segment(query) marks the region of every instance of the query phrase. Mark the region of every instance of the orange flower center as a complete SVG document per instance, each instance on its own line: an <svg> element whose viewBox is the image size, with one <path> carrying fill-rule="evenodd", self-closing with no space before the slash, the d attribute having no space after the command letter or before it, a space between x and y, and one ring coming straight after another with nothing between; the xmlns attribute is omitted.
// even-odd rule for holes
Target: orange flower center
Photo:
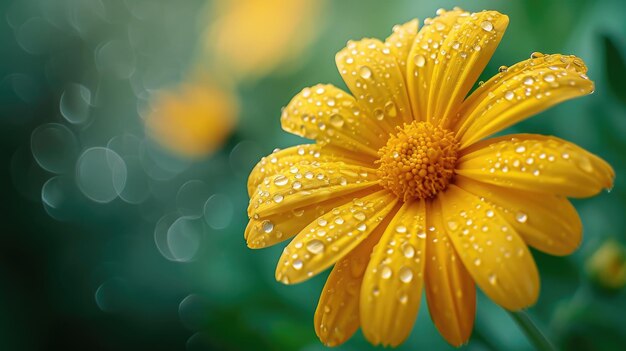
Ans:
<svg viewBox="0 0 626 351"><path fill-rule="evenodd" d="M378 151L380 158L377 162L379 164L378 173L381 185L405 200L431 198L447 187L453 175L457 157L458 143L453 132L434 126L427 122L416 122L405 124L403 128L398 127L398 133L391 136L386 145Z"/></svg>

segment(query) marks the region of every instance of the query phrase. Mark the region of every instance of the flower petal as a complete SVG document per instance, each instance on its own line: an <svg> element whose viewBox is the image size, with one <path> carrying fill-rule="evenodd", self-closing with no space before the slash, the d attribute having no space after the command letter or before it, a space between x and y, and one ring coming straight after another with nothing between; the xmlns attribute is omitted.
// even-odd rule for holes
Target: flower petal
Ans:
<svg viewBox="0 0 626 351"><path fill-rule="evenodd" d="M478 196L484 197L487 202L494 206L503 218L515 229L525 242L541 251L554 255L568 255L578 248L582 238L582 224L576 210L566 198L552 195L516 190L509 188L492 185L480 182L461 176L457 176L455 184L459 187Z"/></svg>
<svg viewBox="0 0 626 351"><path fill-rule="evenodd" d="M257 216L250 219L245 231L244 237L249 248L258 249L267 247L291 238L297 234L306 226L326 213L357 198L371 194L372 190L366 189L361 191L342 196L338 196L322 202L318 202L302 207L289 210L264 217Z"/></svg>
<svg viewBox="0 0 626 351"><path fill-rule="evenodd" d="M286 284L291 284L303 281L329 267L350 252L361 242L369 236L380 223L394 208L398 200L396 196L386 190L382 190L336 208L305 227L285 249L279 261L276 272L276 279Z"/></svg>
<svg viewBox="0 0 626 351"><path fill-rule="evenodd" d="M396 346L403 342L409 335L418 313L423 283L424 257L426 245L425 234L425 201L417 201L404 203L385 231L380 241L375 248L365 274L361 291L361 320L363 333L370 342L375 345L379 344Z"/></svg>
<svg viewBox="0 0 626 351"><path fill-rule="evenodd" d="M471 334L474 324L476 305L476 290L474 282L464 266L451 242L444 227L439 203L436 208L431 204L427 209L427 225L429 229L427 237L425 277L426 283L425 287L428 306L432 320L443 337L452 345L457 347L467 342Z"/></svg>
<svg viewBox="0 0 626 351"><path fill-rule="evenodd" d="M488 203L454 185L450 185L448 189L440 195L442 212L445 226L451 240L465 266L479 287L496 303L509 310L517 310L527 307L536 302L539 291L539 277L533 258L526 245L516 232L498 212Z"/></svg>
<svg viewBox="0 0 626 351"><path fill-rule="evenodd" d="M344 81L355 97L361 107L367 114L369 120L374 121L388 133L395 131L395 127L404 123L410 123L413 119L403 75L394 55L391 55L391 50L378 40L374 39L363 39L359 41L350 41L346 47L337 53L335 60L340 73Z"/></svg>
<svg viewBox="0 0 626 351"><path fill-rule="evenodd" d="M426 119L432 123L446 126L445 120L457 111L467 94L473 86L487 64L501 40L509 21L507 16L494 11L484 11L464 17L459 17L457 24L453 25L449 33L440 47L436 48L432 44L427 51L431 53L429 57L425 56L424 66L430 65L434 67L431 74L426 109ZM416 61L415 67L419 68ZM417 56L413 59L417 60Z"/></svg>
<svg viewBox="0 0 626 351"><path fill-rule="evenodd" d="M527 191L538 192L571 197L586 197L594 195L603 189L610 189L613 183L614 173L610 165L598 157L573 144L555 137L530 134L516 134L482 141L467 149L462 151L462 157L458 160L456 173L483 182Z"/></svg>
<svg viewBox="0 0 626 351"><path fill-rule="evenodd" d="M430 61L428 65L425 60L433 60L437 57L439 50L453 25L461 18L469 16L469 12L456 8L451 11L441 10L437 12L438 16L432 19L426 19L423 26L418 33L408 56L406 77L408 90L411 101L412 112L416 120L427 121L427 112L429 97L429 91L434 83L432 79L435 66L434 61Z"/></svg>
<svg viewBox="0 0 626 351"><path fill-rule="evenodd" d="M392 33L385 41L385 46L389 48L389 49L395 57L401 71L405 76L407 70L406 68L408 55L418 31L419 24L417 19L414 19L401 25L393 26ZM405 81L406 83L406 76Z"/></svg>
<svg viewBox="0 0 626 351"><path fill-rule="evenodd" d="M523 61L509 68L505 72L499 73L478 89L464 102L458 114L460 120L457 124L458 133L457 137L461 142L461 148L471 144L563 101L592 93L594 89L594 83L585 75L586 67L582 60L573 56L549 55Z"/></svg>
<svg viewBox="0 0 626 351"><path fill-rule="evenodd" d="M314 323L316 334L325 345L330 347L337 346L349 339L359 327L359 295L364 273L370 258L373 248L379 240L387 225L391 216L387 216L383 222L364 240L352 251L336 263L327 280L323 290L316 310Z"/></svg>
<svg viewBox="0 0 626 351"><path fill-rule="evenodd" d="M349 94L331 85L319 84L309 88L305 88L291 100L289 104L284 108L281 117L281 124L283 129L296 135L315 140L322 145L330 144L347 150L368 155L372 160L377 158L377 151L384 143L381 130L371 118L366 118L353 97Z"/></svg>
<svg viewBox="0 0 626 351"><path fill-rule="evenodd" d="M287 170L299 164L308 164L318 162L344 162L364 166L372 165L369 159L360 157L356 154L350 153L343 149L327 146L323 147L317 144L305 144L287 148L282 150L275 151L271 154L261 159L250 173L247 186L248 190L248 195L252 196L255 191L265 178L274 176L281 171Z"/></svg>
<svg viewBox="0 0 626 351"><path fill-rule="evenodd" d="M262 183L258 186L251 198L248 210L249 218L264 217L293 210L336 197L341 196L378 185L378 180L375 169L360 166L341 162L315 162L308 164L302 163L283 170L270 177L266 177Z"/></svg>

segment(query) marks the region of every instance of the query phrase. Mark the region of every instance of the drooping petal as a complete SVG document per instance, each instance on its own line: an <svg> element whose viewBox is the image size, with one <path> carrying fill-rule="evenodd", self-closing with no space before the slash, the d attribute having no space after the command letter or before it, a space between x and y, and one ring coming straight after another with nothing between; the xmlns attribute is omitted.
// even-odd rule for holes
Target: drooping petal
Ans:
<svg viewBox="0 0 626 351"><path fill-rule="evenodd" d="M260 160L250 173L247 186L249 196L252 196L254 192L265 178L274 176L281 171L283 171L299 164L308 164L318 162L344 162L368 167L373 164L368 158L364 158L357 154L347 152L346 150L330 146L323 147L317 144L305 144L287 148L282 150L278 150Z"/></svg>
<svg viewBox="0 0 626 351"><path fill-rule="evenodd" d="M408 56L406 77L408 90L413 114L416 120L427 121L427 112L429 96L429 91L435 83L431 80L435 67L434 61L437 57L440 49L450 30L460 18L469 17L469 12L459 9L455 9L451 11L438 11L438 16L432 19L426 19L423 26L418 33L413 44ZM429 65L425 62L429 59Z"/></svg>
<svg viewBox="0 0 626 351"><path fill-rule="evenodd" d="M379 344L396 346L403 342L410 333L417 315L421 298L426 245L425 234L425 204L423 200L413 202L405 202L387 228L374 250L365 274L361 291L361 320L363 333L370 342L375 345Z"/></svg>
<svg viewBox="0 0 626 351"><path fill-rule="evenodd" d="M322 145L331 145L368 156L373 160L377 157L376 150L385 143L381 135L382 131L371 118L364 116L365 112L361 111L354 98L349 94L331 85L318 84L312 87L304 89L292 99L290 103L284 108L281 117L281 124L283 129L296 135L315 140Z"/></svg>
<svg viewBox="0 0 626 351"><path fill-rule="evenodd" d="M471 144L563 101L592 93L594 89L594 84L585 74L587 69L582 60L574 56L548 55L527 60L519 63L496 75L474 92L463 104L458 114L459 121L455 127L458 131L457 137L461 143L461 147L465 147Z"/></svg>
<svg viewBox="0 0 626 351"><path fill-rule="evenodd" d="M375 122L387 132L393 132L396 126L411 122L413 119L403 75L394 55L391 55L391 50L378 40L374 39L363 39L359 41L350 41L346 47L336 54L336 64L343 79L363 110L367 113L369 119Z"/></svg>
<svg viewBox="0 0 626 351"><path fill-rule="evenodd" d="M530 134L515 134L483 141L473 145L469 148L461 151L463 156L458 160L456 173L482 182L528 191L545 193L570 197L586 197L594 195L603 189L610 189L613 183L614 173L610 165L600 158L571 143L555 137Z"/></svg>
<svg viewBox="0 0 626 351"><path fill-rule="evenodd" d="M426 234L427 238L425 277L426 283L425 287L428 306L432 320L442 336L452 345L457 347L467 342L471 334L474 324L476 305L476 290L474 282L464 266L451 242L444 227L439 202L435 205L429 204L426 215L428 230Z"/></svg>
<svg viewBox="0 0 626 351"><path fill-rule="evenodd" d="M434 66L431 73L426 110L427 120L434 124L446 126L446 119L459 109L461 103L480 75L490 59L499 43L505 31L509 21L507 16L494 11L485 11L477 13L473 13L469 16L461 17L451 29L441 46L437 48L430 47L431 56L425 58L424 66L429 65ZM431 58L434 52L435 57Z"/></svg>
<svg viewBox="0 0 626 351"><path fill-rule="evenodd" d="M480 182L458 175L455 184L461 188L486 199L515 230L527 244L541 251L554 255L568 255L578 248L582 238L582 224L576 210L566 198L552 195L516 190L505 187L496 186Z"/></svg>
<svg viewBox="0 0 626 351"><path fill-rule="evenodd" d="M359 295L364 273L369 261L373 248L380 239L389 221L391 216L387 216L375 230L352 251L336 263L327 280L323 290L316 310L314 322L317 335L326 346L338 346L350 338L359 327Z"/></svg>
<svg viewBox="0 0 626 351"><path fill-rule="evenodd" d="M248 218L265 217L275 214L283 213L336 197L341 196L372 187L377 187L378 181L375 169L339 162L315 162L307 164L300 164L292 166L264 179L252 195L248 209Z"/></svg>
<svg viewBox="0 0 626 351"><path fill-rule="evenodd" d="M406 68L409 51L410 51L418 31L419 24L417 19L414 19L401 25L393 26L392 33L385 41L385 46L388 47L391 52L395 57L402 74L406 75ZM406 76L405 81L406 83Z"/></svg>
<svg viewBox="0 0 626 351"><path fill-rule="evenodd" d="M387 215L392 212L398 200L396 196L386 190L382 190L338 207L322 216L304 228L285 249L279 261L276 271L276 279L286 284L297 283L307 279L329 267L350 252L361 242L369 236Z"/></svg>
<svg viewBox="0 0 626 351"><path fill-rule="evenodd" d="M245 231L245 239L249 248L258 249L267 247L291 238L297 234L305 227L324 214L356 198L366 196L373 191L367 189L357 192L342 196L338 196L322 202L315 203L302 207L289 210L264 217L257 216L250 219Z"/></svg>
<svg viewBox="0 0 626 351"><path fill-rule="evenodd" d="M448 189L440 195L444 224L450 238L463 263L477 284L491 300L509 310L517 310L527 307L536 302L539 291L539 277L535 263L526 245L513 228L490 204L454 185L450 185Z"/></svg>

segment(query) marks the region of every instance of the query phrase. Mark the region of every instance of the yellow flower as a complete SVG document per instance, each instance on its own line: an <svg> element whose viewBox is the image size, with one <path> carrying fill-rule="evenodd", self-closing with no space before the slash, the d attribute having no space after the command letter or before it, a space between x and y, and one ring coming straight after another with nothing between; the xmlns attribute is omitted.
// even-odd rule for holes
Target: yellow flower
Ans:
<svg viewBox="0 0 626 351"><path fill-rule="evenodd" d="M600 286L608 290L618 290L622 288L626 285L626 248L614 239L611 238L605 241L591 256L586 262L586 270L591 279Z"/></svg>
<svg viewBox="0 0 626 351"><path fill-rule="evenodd" d="M280 65L294 64L297 57L301 55L317 35L322 21L320 14L325 4L325 0L240 0L236 1L226 0L215 0L209 8L211 24L207 32L205 46L209 55L215 58L218 62L219 67L225 68L236 77L248 79L257 77L270 72Z"/></svg>
<svg viewBox="0 0 626 351"><path fill-rule="evenodd" d="M518 310L535 303L539 293L538 271L527 245L553 255L567 255L578 247L581 237L581 221L567 197L587 197L612 186L614 171L605 161L575 145L551 136L520 134L480 140L564 100L594 92L583 61L575 56L534 54L532 58L504 69L465 98L499 43L508 23L508 17L493 10L471 14L458 8L427 20L419 32L417 19L396 27L384 43L374 38L351 42L335 56L338 69L352 95L328 84L303 89L283 111L281 119L284 130L317 141L313 144L291 147L264 157L251 173L248 184L250 221L245 236L249 248L262 248L293 237L278 263L276 278L286 284L299 283L335 264L324 288L315 315L315 331L325 345L339 345L350 337L359 326L370 343L397 346L409 335L418 311L423 287L432 319L444 338L454 346L468 341L473 325L476 299L474 282L495 302L508 310Z"/></svg>
<svg viewBox="0 0 626 351"><path fill-rule="evenodd" d="M236 123L238 107L236 97L223 87L213 86L207 83L186 83L175 88L158 93L156 97L151 104L149 113L145 119L146 134L161 145L171 151L185 157L195 158L208 155L220 146L230 134Z"/></svg>

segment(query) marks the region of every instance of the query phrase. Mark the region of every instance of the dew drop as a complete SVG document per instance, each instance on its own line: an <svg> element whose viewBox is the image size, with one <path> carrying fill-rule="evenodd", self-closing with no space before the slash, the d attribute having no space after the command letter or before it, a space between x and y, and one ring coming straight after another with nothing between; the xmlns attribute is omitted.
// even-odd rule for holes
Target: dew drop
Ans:
<svg viewBox="0 0 626 351"><path fill-rule="evenodd" d="M490 273L488 276L488 280L490 284L495 286L497 283L497 278L495 274L494 273Z"/></svg>
<svg viewBox="0 0 626 351"><path fill-rule="evenodd" d="M362 212L357 212L353 214L353 216L354 218L360 221L362 221L366 219L366 215Z"/></svg>
<svg viewBox="0 0 626 351"><path fill-rule="evenodd" d="M515 94L511 91L507 91L504 96L506 100L511 101L515 96Z"/></svg>
<svg viewBox="0 0 626 351"><path fill-rule="evenodd" d="M371 78L372 74L372 73L371 69L367 66L362 66L359 70L359 74L362 78L367 79Z"/></svg>
<svg viewBox="0 0 626 351"><path fill-rule="evenodd" d="M526 77L523 82L526 85L532 85L534 83L534 79L531 77Z"/></svg>
<svg viewBox="0 0 626 351"><path fill-rule="evenodd" d="M423 67L425 64L425 57L422 55L417 54L414 58L415 65L418 67Z"/></svg>
<svg viewBox="0 0 626 351"><path fill-rule="evenodd" d="M426 234L425 231L422 230L418 231L417 236L417 237L421 239L425 239L426 238Z"/></svg>
<svg viewBox="0 0 626 351"><path fill-rule="evenodd" d="M339 225L342 225L344 223L344 219L342 217L339 217L335 218L334 222Z"/></svg>
<svg viewBox="0 0 626 351"><path fill-rule="evenodd" d="M297 181L292 184L292 188L295 190L297 190L301 188L301 183Z"/></svg>
<svg viewBox="0 0 626 351"><path fill-rule="evenodd" d="M555 76L552 74L549 74L545 75L543 79L547 82L550 83L555 81Z"/></svg>
<svg viewBox="0 0 626 351"><path fill-rule="evenodd" d="M525 223L527 221L528 217L526 213L522 212L518 212L516 215L516 221L520 223Z"/></svg>
<svg viewBox="0 0 626 351"><path fill-rule="evenodd" d="M522 153L526 151L526 150L525 146L521 145L519 146L514 150L518 153Z"/></svg>
<svg viewBox="0 0 626 351"><path fill-rule="evenodd" d="M362 231L360 232L364 232L367 228L366 224L364 223L362 223L357 226L357 230Z"/></svg>
<svg viewBox="0 0 626 351"><path fill-rule="evenodd" d="M275 194L273 197L274 202L278 203L282 202L284 198L283 195L279 194Z"/></svg>
<svg viewBox="0 0 626 351"><path fill-rule="evenodd" d="M292 265L294 269L298 270L302 269L303 266L303 262L299 259L293 261Z"/></svg>
<svg viewBox="0 0 626 351"><path fill-rule="evenodd" d="M404 245L403 245L401 249L403 254L406 258L412 258L415 254L415 250L413 246L407 243Z"/></svg>
<svg viewBox="0 0 626 351"><path fill-rule="evenodd" d="M378 108L373 111L374 115L375 118L380 121L384 119L384 111L381 109Z"/></svg>
<svg viewBox="0 0 626 351"><path fill-rule="evenodd" d="M406 227L402 225L398 225L396 228L396 232L401 233L406 233L407 229Z"/></svg>
<svg viewBox="0 0 626 351"><path fill-rule="evenodd" d="M395 104L393 101L389 101L384 105L385 114L391 117L396 117L397 115L397 109Z"/></svg>
<svg viewBox="0 0 626 351"><path fill-rule="evenodd" d="M314 239L307 243L306 247L307 251L308 251L313 254L318 254L324 251L324 244L321 240Z"/></svg>
<svg viewBox="0 0 626 351"><path fill-rule="evenodd" d="M341 128L344 124L344 120L342 116L338 114L334 114L330 116L330 124L337 128Z"/></svg>
<svg viewBox="0 0 626 351"><path fill-rule="evenodd" d="M271 221L267 220L262 223L262 228L265 233L270 233L272 232L274 228L274 224Z"/></svg>
<svg viewBox="0 0 626 351"><path fill-rule="evenodd" d="M486 216L490 218L494 217L494 211L492 210L487 210L486 212Z"/></svg>
<svg viewBox="0 0 626 351"><path fill-rule="evenodd" d="M401 281L405 283L409 283L411 282L413 277L413 273L411 269L407 267L402 267L399 272L399 277Z"/></svg>
<svg viewBox="0 0 626 351"><path fill-rule="evenodd" d="M408 298L407 294L404 294L400 295L398 299L401 304L406 304L408 302Z"/></svg>
<svg viewBox="0 0 626 351"><path fill-rule="evenodd" d="M282 175L279 175L274 178L274 184L278 186L283 186L287 184L288 183L288 179L286 176Z"/></svg>
<svg viewBox="0 0 626 351"><path fill-rule="evenodd" d="M493 28L493 24L489 21L482 21L480 25L482 29L488 32L492 31L494 27Z"/></svg>
<svg viewBox="0 0 626 351"><path fill-rule="evenodd" d="M481 259L480 258L476 258L474 261L474 265L476 266L480 266L481 262Z"/></svg>
<svg viewBox="0 0 626 351"><path fill-rule="evenodd" d="M384 279L388 279L391 277L392 273L392 272L391 268L387 266L383 266L381 270L381 277Z"/></svg>

